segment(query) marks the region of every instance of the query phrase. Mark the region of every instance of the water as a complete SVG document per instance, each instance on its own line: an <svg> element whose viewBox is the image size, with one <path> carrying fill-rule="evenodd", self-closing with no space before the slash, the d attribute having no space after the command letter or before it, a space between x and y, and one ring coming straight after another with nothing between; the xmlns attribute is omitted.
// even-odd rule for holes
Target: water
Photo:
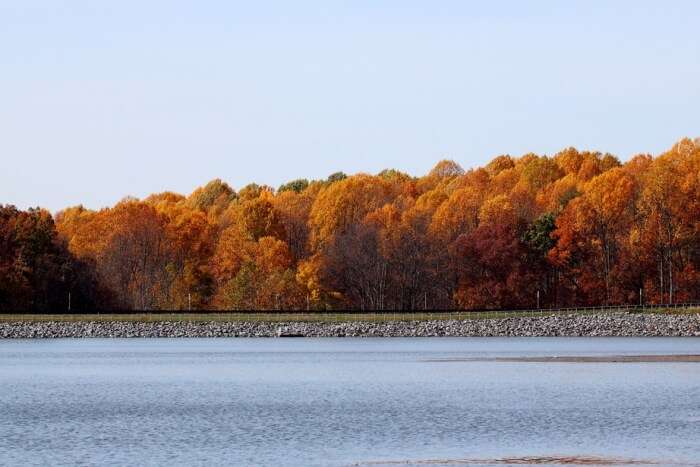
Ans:
<svg viewBox="0 0 700 467"><path fill-rule="evenodd" d="M0 464L7 465L265 465L340 466L385 461L417 462L432 459L438 464L457 459L483 459L472 463L488 465L488 459L530 456L596 456L670 463L700 462L700 363L597 363L427 362L439 358L518 356L700 354L700 339L514 339L510 338L346 339L212 339L54 340L0 341Z"/></svg>

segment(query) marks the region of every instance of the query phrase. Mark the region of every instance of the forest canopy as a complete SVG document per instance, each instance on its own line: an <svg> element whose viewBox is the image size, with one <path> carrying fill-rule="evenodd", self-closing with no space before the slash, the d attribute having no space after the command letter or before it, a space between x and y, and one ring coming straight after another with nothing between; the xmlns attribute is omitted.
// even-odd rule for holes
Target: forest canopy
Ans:
<svg viewBox="0 0 700 467"><path fill-rule="evenodd" d="M375 175L334 173L324 180L296 179L275 188L251 184L236 190L220 179L214 180L186 196L169 192L154 194L144 199L127 198L112 207L92 211L76 205L54 215L40 208L21 211L10 205L0 205L0 311L59 312L88 312L111 310L363 309L367 310L484 309L535 307L538 301L544 307L682 302L700 299L700 140L683 139L658 157L642 154L622 163L613 155L568 148L554 155L497 156L484 167L465 170L454 161L439 161L427 175L417 178L390 168Z"/></svg>

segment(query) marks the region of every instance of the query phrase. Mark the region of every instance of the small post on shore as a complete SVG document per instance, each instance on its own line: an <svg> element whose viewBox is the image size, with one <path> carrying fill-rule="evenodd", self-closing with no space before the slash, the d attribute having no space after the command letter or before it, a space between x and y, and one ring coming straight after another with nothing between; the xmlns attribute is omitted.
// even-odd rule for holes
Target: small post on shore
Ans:
<svg viewBox="0 0 700 467"><path fill-rule="evenodd" d="M191 311L191 293L188 292L188 311Z"/></svg>
<svg viewBox="0 0 700 467"><path fill-rule="evenodd" d="M540 291L538 288L537 292L536 297L537 295L537 308L539 311L540 307Z"/></svg>
<svg viewBox="0 0 700 467"><path fill-rule="evenodd" d="M71 293L69 290L68 295L68 310L70 313L71 309Z"/></svg>
<svg viewBox="0 0 700 467"><path fill-rule="evenodd" d="M643 304L643 290L641 287L639 290L639 305L642 306Z"/></svg>

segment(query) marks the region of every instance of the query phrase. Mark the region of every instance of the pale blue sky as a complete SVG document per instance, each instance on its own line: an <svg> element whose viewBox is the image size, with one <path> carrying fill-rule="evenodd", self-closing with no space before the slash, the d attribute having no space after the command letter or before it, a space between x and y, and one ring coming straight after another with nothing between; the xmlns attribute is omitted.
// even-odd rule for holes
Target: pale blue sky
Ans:
<svg viewBox="0 0 700 467"><path fill-rule="evenodd" d="M70 1L0 0L0 202L25 207L39 205L54 210L81 203L93 209L113 204L126 195L141 196L169 189L186 194L213 178L220 177L237 189L252 181L274 185L299 177L322 178L335 171L375 173L393 167L416 175L425 174L438 159L451 157L466 167L479 166L498 154L553 153L567 146L613 152L624 160L639 152L659 153L682 136L700 136L700 4L696 1L355 1L282 2L176 1Z"/></svg>

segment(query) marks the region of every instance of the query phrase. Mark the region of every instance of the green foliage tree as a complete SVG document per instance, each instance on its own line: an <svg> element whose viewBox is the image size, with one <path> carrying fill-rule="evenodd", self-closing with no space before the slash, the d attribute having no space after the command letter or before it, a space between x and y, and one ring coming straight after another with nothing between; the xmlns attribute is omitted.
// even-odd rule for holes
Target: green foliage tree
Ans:
<svg viewBox="0 0 700 467"><path fill-rule="evenodd" d="M308 179L296 179L280 186L276 192L281 193L287 191L293 191L299 193L303 191L308 187L309 183Z"/></svg>

